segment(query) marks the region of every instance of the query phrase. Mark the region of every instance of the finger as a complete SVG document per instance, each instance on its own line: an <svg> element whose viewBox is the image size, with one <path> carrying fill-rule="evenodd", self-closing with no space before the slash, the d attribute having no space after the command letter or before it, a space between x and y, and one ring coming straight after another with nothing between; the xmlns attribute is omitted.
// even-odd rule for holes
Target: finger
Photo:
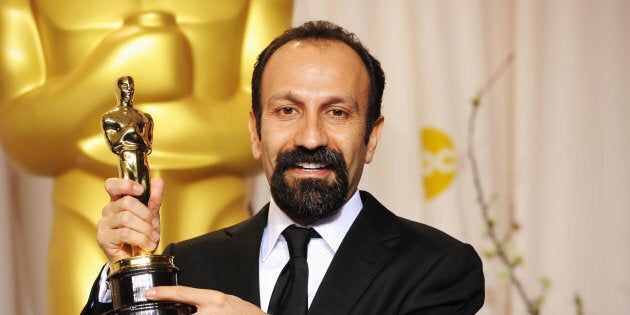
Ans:
<svg viewBox="0 0 630 315"><path fill-rule="evenodd" d="M105 191L109 194L111 202L117 200L127 195L135 196L139 196L145 189L138 183L134 181L128 179L116 178L108 178L105 182Z"/></svg>
<svg viewBox="0 0 630 315"><path fill-rule="evenodd" d="M243 300L233 295L226 294L219 291L200 289L182 286L160 286L149 289L144 293L148 300L165 300L177 302L195 306L197 309L197 314L264 314L261 309L249 302Z"/></svg>
<svg viewBox="0 0 630 315"><path fill-rule="evenodd" d="M122 247L126 244L137 246L148 251L152 251L156 249L160 236L154 229L152 225L129 211L123 211L115 214L105 216L98 222L97 231L97 240L101 248L105 251L108 257L113 256L124 255L128 249Z"/></svg>
<svg viewBox="0 0 630 315"><path fill-rule="evenodd" d="M132 196L124 196L119 199L111 202L103 208L102 215L104 217L115 215L119 213L127 211L135 215L147 223L152 224L154 218L158 215L156 212L152 211L143 204L139 200Z"/></svg>
<svg viewBox="0 0 630 315"><path fill-rule="evenodd" d="M141 248L148 252L154 251L157 247L157 243L153 241L145 235L132 230L128 228L119 228L121 229L112 230L107 233L102 233L101 229L97 233L97 238L99 245L102 249L110 262L113 262L125 258L127 258L135 254L132 250L131 245Z"/></svg>
<svg viewBox="0 0 630 315"><path fill-rule="evenodd" d="M157 231L154 225L154 221L160 221L156 217L156 213L150 210L134 197L130 196L126 196L118 200L110 202L103 210L103 214L97 225L97 241L99 245L110 259L114 257L120 258L121 255L126 255L128 250L124 245L128 244L141 247L143 249L151 252L155 250L160 239L159 226Z"/></svg>
<svg viewBox="0 0 630 315"><path fill-rule="evenodd" d="M113 230L126 228L141 234L151 237L153 230L152 221L141 217L134 213L130 211L123 211L114 215L104 218L105 226Z"/></svg>
<svg viewBox="0 0 630 315"><path fill-rule="evenodd" d="M164 183L161 178L154 178L151 183L151 192L148 204L148 208L152 211L154 215L153 220L153 225L155 230L159 233L160 229L160 224L159 217L160 213L159 211L161 206L163 193Z"/></svg>
<svg viewBox="0 0 630 315"><path fill-rule="evenodd" d="M196 306L199 307L203 305L205 301L212 298L212 296L217 296L226 295L218 291L200 289L183 286L159 286L148 289L145 293L146 298L152 300L162 300L173 301Z"/></svg>
<svg viewBox="0 0 630 315"><path fill-rule="evenodd" d="M153 212L152 224L154 237L152 238L159 240L161 231L160 228L160 209L162 201L164 182L161 178L156 178L151 180L151 193L148 204L148 208Z"/></svg>
<svg viewBox="0 0 630 315"><path fill-rule="evenodd" d="M153 211L159 211L160 207L161 207L164 184L164 181L160 178L155 178L151 180L151 187L150 198L148 204L148 208L152 210Z"/></svg>
<svg viewBox="0 0 630 315"><path fill-rule="evenodd" d="M128 244L142 247L143 249L152 250L159 241L159 234L155 232L152 225L141 219L128 211L124 211L117 214L104 217L98 222L97 231L97 240L101 243L110 248L116 248L121 246L121 244Z"/></svg>

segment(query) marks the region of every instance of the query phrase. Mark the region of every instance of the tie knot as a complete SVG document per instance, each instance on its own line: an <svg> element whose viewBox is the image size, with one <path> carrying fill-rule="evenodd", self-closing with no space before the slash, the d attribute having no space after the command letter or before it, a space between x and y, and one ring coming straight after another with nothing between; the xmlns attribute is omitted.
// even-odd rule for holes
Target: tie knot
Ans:
<svg viewBox="0 0 630 315"><path fill-rule="evenodd" d="M311 238L318 234L312 228L307 228L299 227L295 225L291 225L285 229L282 233L286 240L287 241L290 257L295 258L307 258L307 247L309 242Z"/></svg>

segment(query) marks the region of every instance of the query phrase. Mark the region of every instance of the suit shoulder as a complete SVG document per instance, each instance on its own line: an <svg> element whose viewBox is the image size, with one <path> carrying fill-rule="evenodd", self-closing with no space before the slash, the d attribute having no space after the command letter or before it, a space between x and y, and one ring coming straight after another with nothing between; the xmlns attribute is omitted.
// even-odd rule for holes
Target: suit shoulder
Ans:
<svg viewBox="0 0 630 315"><path fill-rule="evenodd" d="M430 246L437 249L447 250L460 245L464 243L445 232L429 225L396 216L401 226L401 231L408 237L419 242L426 246Z"/></svg>
<svg viewBox="0 0 630 315"><path fill-rule="evenodd" d="M451 250L464 244L464 243L445 232L429 225L404 218L398 216L389 210L368 193L362 191L362 197L364 204L363 214L370 225L377 235L387 244L398 247L402 246L410 250L414 249L438 253L443 253Z"/></svg>
<svg viewBox="0 0 630 315"><path fill-rule="evenodd" d="M230 239L234 233L236 231L240 230L247 221L244 221L232 226L224 228L182 241L171 244L167 248L174 252L166 254L174 255L177 253L188 252L192 251L197 253L201 250L207 251L217 246Z"/></svg>
<svg viewBox="0 0 630 315"><path fill-rule="evenodd" d="M438 229L425 224L400 217L382 207L381 211L376 208L376 212L381 212L381 216L375 222L374 218L367 220L372 222L372 226L384 245L397 254L395 260L400 262L397 266L405 265L417 271L422 270L426 271L417 273L422 275L434 268L446 268L454 275L460 272L466 273L472 270L481 270L482 262L474 248L469 244L465 243ZM415 264L408 264L411 260Z"/></svg>
<svg viewBox="0 0 630 315"><path fill-rule="evenodd" d="M179 251L186 250L197 250L202 248L206 250L216 245L229 238L224 228L219 230L213 231L193 238L182 241L172 244L173 248L175 248Z"/></svg>
<svg viewBox="0 0 630 315"><path fill-rule="evenodd" d="M174 257L174 263L179 269L178 278L179 284L198 288L217 289L221 288L220 276L215 269L215 262L228 258L230 251L232 256L236 248L240 248L243 239L252 239L251 234L245 233L252 223L252 218L238 224L186 240L168 245L165 249L163 253ZM236 253L241 253L237 249Z"/></svg>
<svg viewBox="0 0 630 315"><path fill-rule="evenodd" d="M189 239L168 245L163 253L174 256L186 255L188 253L194 253L211 252L217 247L222 245L236 237L251 237L251 233L261 233L266 223L268 210L268 204L251 218L231 226L214 231Z"/></svg>

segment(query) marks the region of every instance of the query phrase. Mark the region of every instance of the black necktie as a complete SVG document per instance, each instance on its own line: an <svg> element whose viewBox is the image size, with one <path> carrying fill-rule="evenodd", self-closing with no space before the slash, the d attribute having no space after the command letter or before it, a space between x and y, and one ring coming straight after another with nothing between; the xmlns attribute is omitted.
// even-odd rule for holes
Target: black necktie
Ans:
<svg viewBox="0 0 630 315"><path fill-rule="evenodd" d="M289 261L282 270L274 287L270 301L268 313L276 315L285 315L306 314L308 306L308 291L307 293L308 279L307 247L311 237L320 237L314 230L293 225L286 228L282 233L287 242L290 256Z"/></svg>

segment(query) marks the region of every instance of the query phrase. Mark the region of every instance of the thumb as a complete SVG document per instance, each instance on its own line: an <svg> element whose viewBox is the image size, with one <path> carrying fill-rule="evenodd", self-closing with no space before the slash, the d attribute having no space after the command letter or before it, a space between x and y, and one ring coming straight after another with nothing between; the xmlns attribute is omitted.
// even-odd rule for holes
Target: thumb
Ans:
<svg viewBox="0 0 630 315"><path fill-rule="evenodd" d="M155 178L151 180L151 189L150 196L147 207L152 211L159 212L160 207L161 207L163 192L164 185L164 181L160 178Z"/></svg>

